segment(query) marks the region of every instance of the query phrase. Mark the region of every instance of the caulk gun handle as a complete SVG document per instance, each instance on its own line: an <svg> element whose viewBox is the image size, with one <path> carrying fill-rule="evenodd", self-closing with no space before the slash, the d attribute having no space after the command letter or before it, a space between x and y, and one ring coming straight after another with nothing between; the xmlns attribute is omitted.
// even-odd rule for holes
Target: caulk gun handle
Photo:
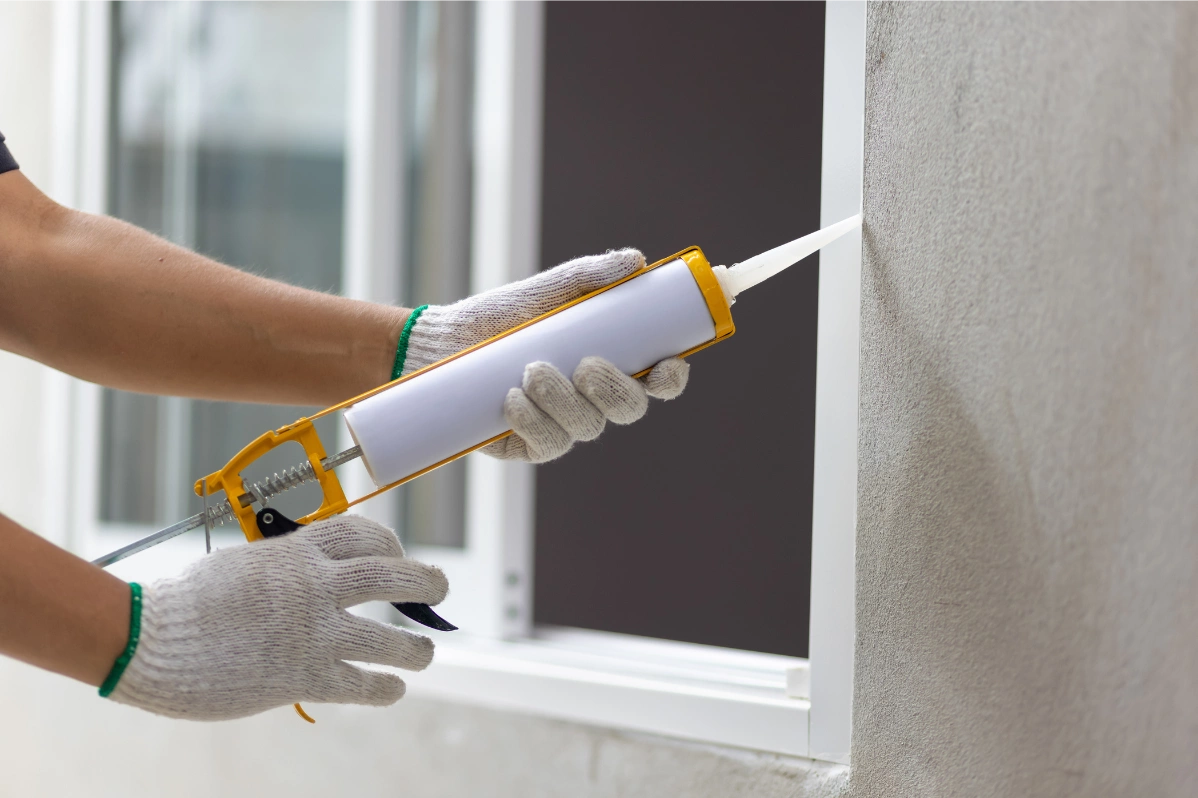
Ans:
<svg viewBox="0 0 1198 798"><path fill-rule="evenodd" d="M407 617L427 627L440 631L455 631L457 627L441 617L427 604L411 602L392 602L392 606ZM301 525L272 508L264 508L256 513L257 526L264 537L269 538L284 535L299 529Z"/></svg>

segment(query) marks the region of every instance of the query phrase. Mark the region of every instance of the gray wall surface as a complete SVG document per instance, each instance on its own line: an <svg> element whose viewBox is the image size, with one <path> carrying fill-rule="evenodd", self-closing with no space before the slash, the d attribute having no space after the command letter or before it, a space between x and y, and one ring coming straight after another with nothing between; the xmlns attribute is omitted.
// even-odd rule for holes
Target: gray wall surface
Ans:
<svg viewBox="0 0 1198 798"><path fill-rule="evenodd" d="M851 779L854 794L871 796L1198 796L1198 223L1198 5L887 4L869 7L868 18L855 713Z"/></svg>

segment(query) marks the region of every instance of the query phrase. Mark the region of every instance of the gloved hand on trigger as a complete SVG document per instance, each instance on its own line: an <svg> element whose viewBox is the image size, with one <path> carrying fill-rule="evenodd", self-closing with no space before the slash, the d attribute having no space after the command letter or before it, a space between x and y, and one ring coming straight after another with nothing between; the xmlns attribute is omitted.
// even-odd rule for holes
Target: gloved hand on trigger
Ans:
<svg viewBox="0 0 1198 798"><path fill-rule="evenodd" d="M360 669L346 661L366 662L420 671L432 661L434 645L428 637L350 614L346 608L373 600L438 604L449 588L441 570L406 558L395 533L361 516L348 515L314 523L289 535L217 551L195 563L180 576L155 582L143 590L139 644L110 698L162 715L199 720L230 720L298 702L391 705L403 696L406 684L394 674Z"/></svg>
<svg viewBox="0 0 1198 798"><path fill-rule="evenodd" d="M504 413L515 434L480 449L493 457L539 462L555 459L568 451L575 442L596 439L608 421L628 425L645 414L649 396L670 400L681 394L687 381L690 366L678 357L662 361L640 380L633 379L601 357L584 358L570 379L550 363L538 362L526 366L522 389L512 388L504 402ZM632 248L579 258L529 278L444 306L427 306L409 331L402 375L406 375L481 342L627 276L644 266L644 255Z"/></svg>

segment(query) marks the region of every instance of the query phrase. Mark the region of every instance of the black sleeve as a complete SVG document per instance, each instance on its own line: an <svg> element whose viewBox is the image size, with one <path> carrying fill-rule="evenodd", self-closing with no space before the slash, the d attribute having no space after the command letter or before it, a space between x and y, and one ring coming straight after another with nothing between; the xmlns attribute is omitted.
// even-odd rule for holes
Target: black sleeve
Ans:
<svg viewBox="0 0 1198 798"><path fill-rule="evenodd" d="M4 136L0 132L0 173L18 169L19 167L17 163L9 151L4 143Z"/></svg>

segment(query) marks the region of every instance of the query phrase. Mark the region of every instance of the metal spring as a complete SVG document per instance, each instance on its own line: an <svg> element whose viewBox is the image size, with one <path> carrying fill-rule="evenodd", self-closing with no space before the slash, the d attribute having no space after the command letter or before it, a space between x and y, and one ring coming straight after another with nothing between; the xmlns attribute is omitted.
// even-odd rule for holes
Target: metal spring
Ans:
<svg viewBox="0 0 1198 798"><path fill-rule="evenodd" d="M222 526L227 522L232 522L236 520L230 503L227 499L218 504L209 506L206 510L211 528Z"/></svg>
<svg viewBox="0 0 1198 798"><path fill-rule="evenodd" d="M247 487L247 491L261 506L265 506L271 497L308 482L315 480L314 468L309 461L302 464L286 469L282 473L277 472L266 479Z"/></svg>
<svg viewBox="0 0 1198 798"><path fill-rule="evenodd" d="M260 506L265 506L270 498L298 486L316 479L312 463L305 463L274 474L255 484L246 486L246 495L242 499L242 504L249 497L258 502ZM230 501L227 499L208 507L206 511L211 528L238 521ZM202 525L203 511L198 516Z"/></svg>

